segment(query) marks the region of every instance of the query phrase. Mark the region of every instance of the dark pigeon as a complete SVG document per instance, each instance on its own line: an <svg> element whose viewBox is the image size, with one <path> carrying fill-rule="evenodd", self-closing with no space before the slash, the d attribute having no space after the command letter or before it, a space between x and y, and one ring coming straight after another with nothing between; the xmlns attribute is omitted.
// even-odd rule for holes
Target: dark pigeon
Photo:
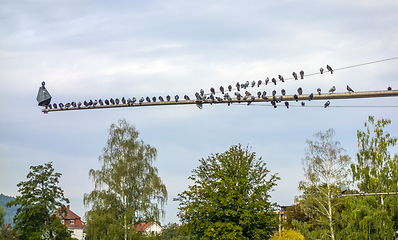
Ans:
<svg viewBox="0 0 398 240"><path fill-rule="evenodd" d="M164 102L164 100L162 96L159 96L159 100L160 102Z"/></svg>
<svg viewBox="0 0 398 240"><path fill-rule="evenodd" d="M110 103L108 99L106 99L105 102L106 105L109 105Z"/></svg>
<svg viewBox="0 0 398 240"><path fill-rule="evenodd" d="M327 70L331 72L331 74L333 74L333 70L334 71L331 66L327 65Z"/></svg>
<svg viewBox="0 0 398 240"><path fill-rule="evenodd" d="M348 92L354 92L354 90L347 85L347 88Z"/></svg>
<svg viewBox="0 0 398 240"><path fill-rule="evenodd" d="M179 96L177 95L175 95L175 101L178 102L179 98Z"/></svg>
<svg viewBox="0 0 398 240"><path fill-rule="evenodd" d="M240 91L240 86L239 82L236 83L237 91Z"/></svg>
<svg viewBox="0 0 398 240"><path fill-rule="evenodd" d="M313 94L312 92L309 96L308 101L311 101L313 98Z"/></svg>
<svg viewBox="0 0 398 240"><path fill-rule="evenodd" d="M103 103L102 99L98 99L100 100L98 101L101 106L104 105L104 101Z"/></svg>
<svg viewBox="0 0 398 240"><path fill-rule="evenodd" d="M212 87L211 86L210 90L212 94L215 94L215 89Z"/></svg>
<svg viewBox="0 0 398 240"><path fill-rule="evenodd" d="M321 88L317 88L317 91L320 96L321 94Z"/></svg>
<svg viewBox="0 0 398 240"><path fill-rule="evenodd" d="M115 101L116 104L118 105L120 102L118 98L116 98Z"/></svg>
<svg viewBox="0 0 398 240"><path fill-rule="evenodd" d="M82 104L80 101L79 101L77 105L79 109L80 109L80 108Z"/></svg>
<svg viewBox="0 0 398 240"><path fill-rule="evenodd" d="M284 80L283 76L279 75L278 76L279 80L283 82L284 82Z"/></svg>
<svg viewBox="0 0 398 240"><path fill-rule="evenodd" d="M147 96L146 99L147 102L151 102L151 98L150 100L149 96Z"/></svg>
<svg viewBox="0 0 398 240"><path fill-rule="evenodd" d="M304 77L304 71L302 70L301 69L300 74L301 79L305 78Z"/></svg>
<svg viewBox="0 0 398 240"><path fill-rule="evenodd" d="M220 86L220 90L223 95L224 93L224 87L222 86Z"/></svg>
<svg viewBox="0 0 398 240"><path fill-rule="evenodd" d="M323 74L324 70L321 66L320 71L320 73Z"/></svg>
<svg viewBox="0 0 398 240"><path fill-rule="evenodd" d="M152 97L152 101L155 102L156 102L156 97L154 97L156 96Z"/></svg>
<svg viewBox="0 0 398 240"><path fill-rule="evenodd" d="M230 84L228 87L229 92L230 91L232 91L232 86Z"/></svg>
<svg viewBox="0 0 398 240"><path fill-rule="evenodd" d="M286 93L285 89L282 89L281 92L284 97Z"/></svg>
<svg viewBox="0 0 398 240"><path fill-rule="evenodd" d="M189 96L188 95L184 95L184 99L186 100L190 100Z"/></svg>
<svg viewBox="0 0 398 240"><path fill-rule="evenodd" d="M326 108L330 105L330 101L328 101L324 104L324 108Z"/></svg>
<svg viewBox="0 0 398 240"><path fill-rule="evenodd" d="M203 96L204 96L204 90L202 88L200 91L200 95Z"/></svg>
<svg viewBox="0 0 398 240"><path fill-rule="evenodd" d="M265 80L265 85L268 85L269 81L269 80L268 76Z"/></svg>
<svg viewBox="0 0 398 240"><path fill-rule="evenodd" d="M113 106L115 103L115 102L112 97L110 100L110 102Z"/></svg>
<svg viewBox="0 0 398 240"><path fill-rule="evenodd" d="M301 103L301 106L305 107L303 106L305 106L305 102L303 100Z"/></svg>
<svg viewBox="0 0 398 240"><path fill-rule="evenodd" d="M329 92L334 93L332 92L336 91L336 89L334 85L329 91Z"/></svg>
<svg viewBox="0 0 398 240"><path fill-rule="evenodd" d="M144 101L144 97L141 97L141 98L139 101L140 106Z"/></svg>
<svg viewBox="0 0 398 240"><path fill-rule="evenodd" d="M121 102L124 104L126 104L126 101L124 97L122 97Z"/></svg>
<svg viewBox="0 0 398 240"><path fill-rule="evenodd" d="M168 94L166 97L167 102L168 101L172 100L171 99L171 98Z"/></svg>
<svg viewBox="0 0 398 240"><path fill-rule="evenodd" d="M273 85L276 85L276 79L274 78L273 77L271 81L275 84Z"/></svg>
<svg viewBox="0 0 398 240"><path fill-rule="evenodd" d="M262 83L262 80L258 80L257 85L259 88Z"/></svg>
<svg viewBox="0 0 398 240"><path fill-rule="evenodd" d="M297 103L298 101L298 97L295 93L294 96L293 96L296 101Z"/></svg>
<svg viewBox="0 0 398 240"><path fill-rule="evenodd" d="M257 95L259 99L260 98L262 93L261 92L260 90L258 93L257 91Z"/></svg>
<svg viewBox="0 0 398 240"><path fill-rule="evenodd" d="M292 74L295 80L298 80L297 73L293 72Z"/></svg>
<svg viewBox="0 0 398 240"><path fill-rule="evenodd" d="M288 109L289 107L289 102L287 101L285 101L285 105Z"/></svg>
<svg viewBox="0 0 398 240"><path fill-rule="evenodd" d="M302 95L302 88L300 86L297 90L297 92L300 94L298 95Z"/></svg>

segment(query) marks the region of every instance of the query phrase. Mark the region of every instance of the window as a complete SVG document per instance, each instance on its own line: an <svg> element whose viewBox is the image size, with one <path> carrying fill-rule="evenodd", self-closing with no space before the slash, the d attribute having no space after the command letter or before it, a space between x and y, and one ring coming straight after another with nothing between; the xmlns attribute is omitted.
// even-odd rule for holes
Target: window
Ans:
<svg viewBox="0 0 398 240"><path fill-rule="evenodd" d="M74 220L70 220L70 224L74 224Z"/></svg>
<svg viewBox="0 0 398 240"><path fill-rule="evenodd" d="M64 224L64 220L61 220L61 223Z"/></svg>

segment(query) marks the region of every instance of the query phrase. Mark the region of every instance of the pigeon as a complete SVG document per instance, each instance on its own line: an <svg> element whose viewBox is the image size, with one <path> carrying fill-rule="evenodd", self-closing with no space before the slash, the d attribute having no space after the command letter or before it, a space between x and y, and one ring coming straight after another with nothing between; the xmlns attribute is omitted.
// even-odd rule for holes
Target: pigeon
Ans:
<svg viewBox="0 0 398 240"><path fill-rule="evenodd" d="M269 80L268 76L265 80L265 84L266 86L269 82Z"/></svg>
<svg viewBox="0 0 398 240"><path fill-rule="evenodd" d="M266 92L264 91L261 97L265 100L269 99L266 97Z"/></svg>
<svg viewBox="0 0 398 240"><path fill-rule="evenodd" d="M245 89L245 84L242 83L241 85L241 89Z"/></svg>
<svg viewBox="0 0 398 240"><path fill-rule="evenodd" d="M331 72L331 74L333 74L333 70L331 66L327 65L327 70Z"/></svg>
<svg viewBox="0 0 398 240"><path fill-rule="evenodd" d="M178 102L179 96L177 95L175 95L175 101Z"/></svg>
<svg viewBox="0 0 398 240"><path fill-rule="evenodd" d="M75 109L77 105L76 106L76 102L72 102L71 104Z"/></svg>
<svg viewBox="0 0 398 240"><path fill-rule="evenodd" d="M223 101L221 97L216 97L217 101L222 102Z"/></svg>
<svg viewBox="0 0 398 240"><path fill-rule="evenodd" d="M124 97L122 97L121 102L124 104L126 104L126 101Z"/></svg>
<svg viewBox="0 0 398 240"><path fill-rule="evenodd" d="M300 72L301 79L305 78L304 77L304 71L302 69Z"/></svg>
<svg viewBox="0 0 398 240"><path fill-rule="evenodd" d="M100 100L98 101L101 106L104 105L104 101L103 103L102 99L98 99Z"/></svg>
<svg viewBox="0 0 398 240"><path fill-rule="evenodd" d="M273 85L276 85L276 79L274 78L273 77L271 81L275 84Z"/></svg>
<svg viewBox="0 0 398 240"><path fill-rule="evenodd" d="M313 98L313 94L312 92L309 96L308 101L311 101Z"/></svg>
<svg viewBox="0 0 398 240"><path fill-rule="evenodd" d="M82 104L80 101L79 101L77 105L79 109L80 109L80 108Z"/></svg>
<svg viewBox="0 0 398 240"><path fill-rule="evenodd" d="M134 96L132 99L132 100L133 105L136 101L136 98Z"/></svg>
<svg viewBox="0 0 398 240"><path fill-rule="evenodd" d="M354 90L347 85L347 88L348 92L354 92Z"/></svg>
<svg viewBox="0 0 398 240"><path fill-rule="evenodd" d="M328 91L332 93L336 90L335 86L334 86Z"/></svg>
<svg viewBox="0 0 398 240"><path fill-rule="evenodd" d="M321 66L320 71L320 73L323 74L324 70Z"/></svg>
<svg viewBox="0 0 398 240"><path fill-rule="evenodd" d="M185 101L186 100L190 100L189 96L185 95L184 96Z"/></svg>
<svg viewBox="0 0 398 240"><path fill-rule="evenodd" d="M324 108L326 108L330 105L330 101L328 101L324 104Z"/></svg>
<svg viewBox="0 0 398 240"><path fill-rule="evenodd" d="M279 98L279 102L282 102L283 100L283 96L280 96Z"/></svg>
<svg viewBox="0 0 398 240"><path fill-rule="evenodd" d="M164 102L164 100L162 96L160 96L158 97L160 102Z"/></svg>
<svg viewBox="0 0 398 240"><path fill-rule="evenodd" d="M251 100L252 102L255 101L255 97L253 96L251 96Z"/></svg>
<svg viewBox="0 0 398 240"><path fill-rule="evenodd" d="M235 95L238 97L242 97L240 93L239 92L235 92Z"/></svg>
<svg viewBox="0 0 398 240"><path fill-rule="evenodd" d="M247 80L244 86L244 88L245 90L248 86L249 88L250 82L248 81Z"/></svg>
<svg viewBox="0 0 398 240"><path fill-rule="evenodd" d="M300 94L298 95L302 95L302 88L300 86L297 90L297 92Z"/></svg>
<svg viewBox="0 0 398 240"><path fill-rule="evenodd" d="M230 94L226 93L224 95L224 99L228 99L229 95Z"/></svg>
<svg viewBox="0 0 398 240"><path fill-rule="evenodd" d="M87 102L88 101L84 101L83 103L85 107L88 107L89 106Z"/></svg>
<svg viewBox="0 0 398 240"><path fill-rule="evenodd" d="M278 98L274 95L273 97L273 101L278 102Z"/></svg>
<svg viewBox="0 0 398 240"><path fill-rule="evenodd" d="M279 77L280 81L284 82L284 80L283 76L279 75L278 74L278 79Z"/></svg>
<svg viewBox="0 0 398 240"><path fill-rule="evenodd" d="M108 99L105 99L104 103L107 105L111 104L110 103Z"/></svg>
<svg viewBox="0 0 398 240"><path fill-rule="evenodd" d="M134 103L132 101L129 97L127 100L127 104L130 106Z"/></svg>
<svg viewBox="0 0 398 240"><path fill-rule="evenodd" d="M251 96L251 93L247 91L245 91L245 95L250 96Z"/></svg>
<svg viewBox="0 0 398 240"><path fill-rule="evenodd" d="M240 85L238 81L236 84L236 86L238 91L240 91Z"/></svg>
<svg viewBox="0 0 398 240"><path fill-rule="evenodd" d="M229 92L230 91L232 91L232 86L230 84L228 87Z"/></svg>
<svg viewBox="0 0 398 240"><path fill-rule="evenodd" d="M256 85L256 81L253 80L251 84L251 87L254 87Z"/></svg>
<svg viewBox="0 0 398 240"><path fill-rule="evenodd" d="M57 104L55 103L53 103L53 108L56 109L57 109Z"/></svg>
<svg viewBox="0 0 398 240"><path fill-rule="evenodd" d="M228 105L229 107L231 103L232 105L232 100L231 96L228 95L227 99L228 101Z"/></svg>
<svg viewBox="0 0 398 240"><path fill-rule="evenodd" d="M205 96L203 96L202 99L202 101L206 101L207 97Z"/></svg>
<svg viewBox="0 0 398 240"><path fill-rule="evenodd" d="M288 109L289 107L289 102L287 101L285 101L285 105Z"/></svg>
<svg viewBox="0 0 398 240"><path fill-rule="evenodd" d="M96 100L94 100L93 105L94 108L98 103L98 101Z"/></svg>
<svg viewBox="0 0 398 240"><path fill-rule="evenodd" d="M204 90L202 88L200 91L201 96L204 96Z"/></svg>
<svg viewBox="0 0 398 240"><path fill-rule="evenodd" d="M156 97L154 97L156 96L152 97L152 101L155 102L156 102Z"/></svg>
<svg viewBox="0 0 398 240"><path fill-rule="evenodd" d="M50 109L52 109L52 105L50 104L45 106L48 107Z"/></svg>
<svg viewBox="0 0 398 240"><path fill-rule="evenodd" d="M210 90L212 94L215 94L215 89L212 87L211 86Z"/></svg>
<svg viewBox="0 0 398 240"><path fill-rule="evenodd" d="M66 103L65 105L65 109L67 109L72 105L70 103Z"/></svg>
<svg viewBox="0 0 398 240"><path fill-rule="evenodd" d="M140 106L144 101L144 97L141 97L141 98L139 101Z"/></svg>
<svg viewBox="0 0 398 240"><path fill-rule="evenodd" d="M260 90L258 93L257 91L257 95L259 99L260 98L262 93L261 92Z"/></svg>
<svg viewBox="0 0 398 240"><path fill-rule="evenodd" d="M64 105L63 103L59 103L59 108L62 109L63 109Z"/></svg>
<svg viewBox="0 0 398 240"><path fill-rule="evenodd" d="M298 97L295 93L294 96L293 96L296 101L297 103L298 101Z"/></svg>
<svg viewBox="0 0 398 240"><path fill-rule="evenodd" d="M120 102L118 98L116 98L115 101L116 104L118 105Z"/></svg>
<svg viewBox="0 0 398 240"><path fill-rule="evenodd" d="M213 94L210 94L211 104L214 102L215 98Z"/></svg>
<svg viewBox="0 0 398 240"><path fill-rule="evenodd" d="M301 106L305 107L303 106L305 106L305 102L303 100L301 103Z"/></svg>
<svg viewBox="0 0 398 240"><path fill-rule="evenodd" d="M93 101L91 99L88 103L89 106L93 105Z"/></svg>
<svg viewBox="0 0 398 240"><path fill-rule="evenodd" d="M247 96L246 94L243 98L243 101L246 101L247 100Z"/></svg>
<svg viewBox="0 0 398 240"><path fill-rule="evenodd" d="M285 89L282 89L281 92L284 97L286 93Z"/></svg>
<svg viewBox="0 0 398 240"><path fill-rule="evenodd" d="M201 99L201 97L199 93L197 92L196 91L195 96L197 101L200 101Z"/></svg>
<svg viewBox="0 0 398 240"><path fill-rule="evenodd" d="M151 102L151 100L147 95L146 100L147 102Z"/></svg>
<svg viewBox="0 0 398 240"><path fill-rule="evenodd" d="M112 97L110 100L110 102L113 106L115 103L115 102Z"/></svg>
<svg viewBox="0 0 398 240"><path fill-rule="evenodd" d="M277 108L277 106L275 101L271 101L271 105L272 104L274 108Z"/></svg>
<svg viewBox="0 0 398 240"><path fill-rule="evenodd" d="M320 96L321 94L321 88L317 88L317 91Z"/></svg>
<svg viewBox="0 0 398 240"><path fill-rule="evenodd" d="M240 103L241 97L241 95L238 95L237 97L238 103Z"/></svg>
<svg viewBox="0 0 398 240"><path fill-rule="evenodd" d="M272 96L275 96L277 92L275 91L277 90L273 90L272 92Z"/></svg>
<svg viewBox="0 0 398 240"><path fill-rule="evenodd" d="M262 83L262 80L258 80L257 85L259 88Z"/></svg>
<svg viewBox="0 0 398 240"><path fill-rule="evenodd" d="M222 86L220 86L220 90L223 95L224 93L224 87Z"/></svg>
<svg viewBox="0 0 398 240"><path fill-rule="evenodd" d="M297 73L293 72L292 74L295 80L298 80Z"/></svg>
<svg viewBox="0 0 398 240"><path fill-rule="evenodd" d="M169 100L171 99L169 95L167 95L166 98L167 101L171 101Z"/></svg>
<svg viewBox="0 0 398 240"><path fill-rule="evenodd" d="M387 90L390 91L393 89L390 87L388 87Z"/></svg>

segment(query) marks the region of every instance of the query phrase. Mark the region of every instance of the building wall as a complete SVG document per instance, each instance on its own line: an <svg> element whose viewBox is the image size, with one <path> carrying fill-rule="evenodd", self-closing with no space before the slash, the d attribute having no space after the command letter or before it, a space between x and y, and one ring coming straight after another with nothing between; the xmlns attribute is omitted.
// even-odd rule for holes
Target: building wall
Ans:
<svg viewBox="0 0 398 240"><path fill-rule="evenodd" d="M83 230L82 228L67 228L72 231L71 236L73 238L75 238L79 240L83 240L84 239Z"/></svg>
<svg viewBox="0 0 398 240"><path fill-rule="evenodd" d="M162 229L158 224L154 223L151 226L146 229L145 228L145 232L147 232L147 234L151 234L152 233L157 234L161 234Z"/></svg>

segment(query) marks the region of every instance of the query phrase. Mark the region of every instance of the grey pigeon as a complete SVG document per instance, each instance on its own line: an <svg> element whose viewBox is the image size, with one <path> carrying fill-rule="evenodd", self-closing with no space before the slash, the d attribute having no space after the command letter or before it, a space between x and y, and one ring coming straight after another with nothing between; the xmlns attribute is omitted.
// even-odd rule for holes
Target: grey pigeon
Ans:
<svg viewBox="0 0 398 240"><path fill-rule="evenodd" d="M158 97L160 102L164 102L164 100L162 96L160 96Z"/></svg>
<svg viewBox="0 0 398 240"><path fill-rule="evenodd" d="M273 101L278 102L278 98L275 96L273 96Z"/></svg>
<svg viewBox="0 0 398 240"><path fill-rule="evenodd" d="M304 77L304 71L302 70L301 69L300 74L301 79L305 78Z"/></svg>
<svg viewBox="0 0 398 240"><path fill-rule="evenodd" d="M278 74L278 79L279 77L280 81L284 82L284 80L283 76L279 75Z"/></svg>
<svg viewBox="0 0 398 240"><path fill-rule="evenodd" d="M301 106L305 107L303 106L305 106L305 102L303 100L301 103Z"/></svg>
<svg viewBox="0 0 398 240"><path fill-rule="evenodd" d="M277 108L277 106L275 101L271 101L271 105L272 104L274 108Z"/></svg>
<svg viewBox="0 0 398 240"><path fill-rule="evenodd" d="M228 99L227 97L228 103L228 105L229 107L232 102L232 100L231 96L228 95Z"/></svg>
<svg viewBox="0 0 398 240"><path fill-rule="evenodd" d="M239 92L235 92L235 95L238 97L242 97L240 93Z"/></svg>
<svg viewBox="0 0 398 240"><path fill-rule="evenodd" d="M273 85L276 85L276 79L274 78L273 77L271 81L275 84Z"/></svg>
<svg viewBox="0 0 398 240"><path fill-rule="evenodd" d="M298 80L297 73L293 72L292 74L295 80Z"/></svg>
<svg viewBox="0 0 398 240"><path fill-rule="evenodd" d="M285 89L282 89L281 92L284 97L286 93Z"/></svg>
<svg viewBox="0 0 398 240"><path fill-rule="evenodd" d="M229 85L228 88L229 91L232 91L232 85Z"/></svg>
<svg viewBox="0 0 398 240"><path fill-rule="evenodd" d="M246 81L244 86L245 90L248 86L249 88L250 82L249 81Z"/></svg>
<svg viewBox="0 0 398 240"><path fill-rule="evenodd" d="M328 101L324 104L324 108L326 108L330 105L330 101Z"/></svg>
<svg viewBox="0 0 398 240"><path fill-rule="evenodd" d="M85 107L88 107L89 106L87 102L88 101L84 101L83 103Z"/></svg>
<svg viewBox="0 0 398 240"><path fill-rule="evenodd" d="M237 91L240 91L240 86L239 82L236 83Z"/></svg>
<svg viewBox="0 0 398 240"><path fill-rule="evenodd" d="M93 105L93 101L91 99L88 103L89 106Z"/></svg>
<svg viewBox="0 0 398 240"><path fill-rule="evenodd" d="M266 96L266 92L264 91L261 97L263 98L261 99L267 100L268 98Z"/></svg>
<svg viewBox="0 0 398 240"><path fill-rule="evenodd" d="M49 109L52 109L52 105L50 103L48 106Z"/></svg>
<svg viewBox="0 0 398 240"><path fill-rule="evenodd" d="M393 89L390 87L388 87L387 90L390 91Z"/></svg>
<svg viewBox="0 0 398 240"><path fill-rule="evenodd" d="M320 96L321 94L321 88L317 88L317 91Z"/></svg>
<svg viewBox="0 0 398 240"><path fill-rule="evenodd" d="M215 89L212 87L211 86L210 90L212 94L215 94Z"/></svg>
<svg viewBox="0 0 398 240"><path fill-rule="evenodd" d="M308 101L311 101L313 98L313 94L312 92L309 96Z"/></svg>
<svg viewBox="0 0 398 240"><path fill-rule="evenodd" d="M94 100L93 105L94 108L98 103L98 101L96 100Z"/></svg>
<svg viewBox="0 0 398 240"><path fill-rule="evenodd" d="M53 108L56 109L58 108L56 107L58 107L56 103L53 103Z"/></svg>
<svg viewBox="0 0 398 240"><path fill-rule="evenodd" d="M124 104L126 104L126 101L124 97L122 97L121 102Z"/></svg>
<svg viewBox="0 0 398 240"><path fill-rule="evenodd" d="M133 105L136 101L136 98L134 96L132 99L132 100Z"/></svg>
<svg viewBox="0 0 398 240"><path fill-rule="evenodd" d="M272 96L275 96L277 92L275 91L277 90L273 90L272 92Z"/></svg>
<svg viewBox="0 0 398 240"><path fill-rule="evenodd" d="M302 88L300 86L297 90L297 92L300 94L298 95L302 95Z"/></svg>
<svg viewBox="0 0 398 240"><path fill-rule="evenodd" d="M134 103L132 101L129 97L127 100L127 104L130 106Z"/></svg>
<svg viewBox="0 0 398 240"><path fill-rule="evenodd" d="M223 95L224 93L224 87L222 86L220 86L220 90Z"/></svg>
<svg viewBox="0 0 398 240"><path fill-rule="evenodd" d="M175 95L175 101L178 102L179 96L177 95Z"/></svg>
<svg viewBox="0 0 398 240"><path fill-rule="evenodd" d="M214 102L215 98L213 94L210 94L211 104Z"/></svg>
<svg viewBox="0 0 398 240"><path fill-rule="evenodd" d="M279 102L282 102L283 100L283 96L280 96L279 98Z"/></svg>
<svg viewBox="0 0 398 240"><path fill-rule="evenodd" d="M253 80L251 84L251 87L254 87L256 85L256 81Z"/></svg>
<svg viewBox="0 0 398 240"><path fill-rule="evenodd" d="M336 91L336 89L334 85L329 91L329 92L334 93L332 92Z"/></svg>
<svg viewBox="0 0 398 240"><path fill-rule="evenodd" d="M63 109L64 105L63 103L59 103L58 105L60 109Z"/></svg>
<svg viewBox="0 0 398 240"><path fill-rule="evenodd" d="M265 85L268 85L269 81L269 80L268 76L265 80Z"/></svg>
<svg viewBox="0 0 398 240"><path fill-rule="evenodd" d="M156 97L154 97L156 96L152 97L152 101L155 102L156 102Z"/></svg>
<svg viewBox="0 0 398 240"><path fill-rule="evenodd" d="M224 99L228 99L229 95L227 91L224 95Z"/></svg>
<svg viewBox="0 0 398 240"><path fill-rule="evenodd" d="M195 96L197 101L200 101L201 99L201 97L199 93L197 92L196 91Z"/></svg>
<svg viewBox="0 0 398 240"><path fill-rule="evenodd" d="M262 80L258 80L257 84L258 88L262 83Z"/></svg>
<svg viewBox="0 0 398 240"><path fill-rule="evenodd" d="M354 90L347 85L347 88L348 92L354 92Z"/></svg>
<svg viewBox="0 0 398 240"><path fill-rule="evenodd" d="M140 106L144 101L144 97L141 97L141 98L139 101Z"/></svg>
<svg viewBox="0 0 398 240"><path fill-rule="evenodd" d="M184 99L186 100L190 100L189 96L188 95L184 95Z"/></svg>
<svg viewBox="0 0 398 240"><path fill-rule="evenodd" d="M72 105L70 103L66 103L65 106L66 110L67 109Z"/></svg>
<svg viewBox="0 0 398 240"><path fill-rule="evenodd" d="M289 107L289 102L287 101L285 101L285 105L288 109Z"/></svg>
<svg viewBox="0 0 398 240"><path fill-rule="evenodd" d="M76 106L76 102L72 102L71 105L76 108L77 104Z"/></svg>
<svg viewBox="0 0 398 240"><path fill-rule="evenodd" d="M298 97L295 93L294 96L293 96L296 101L297 103L298 101Z"/></svg>
<svg viewBox="0 0 398 240"><path fill-rule="evenodd" d="M114 99L112 98L111 97L110 102L113 106L115 103Z"/></svg>
<svg viewBox="0 0 398 240"><path fill-rule="evenodd" d="M104 103L100 98L99 101L98 101L100 105L104 105Z"/></svg>
<svg viewBox="0 0 398 240"><path fill-rule="evenodd" d="M331 66L327 65L327 70L331 72L331 74L333 74L333 70Z"/></svg>
<svg viewBox="0 0 398 240"><path fill-rule="evenodd" d="M324 70L321 66L320 71L320 73L323 74Z"/></svg>
<svg viewBox="0 0 398 240"><path fill-rule="evenodd" d="M258 93L257 91L257 95L259 99L260 98L262 93L261 92L260 90Z"/></svg>
<svg viewBox="0 0 398 240"><path fill-rule="evenodd" d="M116 104L118 105L120 102L118 98L116 98L115 101ZM90 99L90 101L91 101L91 100Z"/></svg>
<svg viewBox="0 0 398 240"><path fill-rule="evenodd" d="M201 96L204 96L204 90L202 88L200 91Z"/></svg>
<svg viewBox="0 0 398 240"><path fill-rule="evenodd" d="M146 99L147 102L151 102L151 98L150 100L149 96L147 96Z"/></svg>
<svg viewBox="0 0 398 240"><path fill-rule="evenodd" d="M238 103L240 103L241 97L240 95L236 97L238 101Z"/></svg>
<svg viewBox="0 0 398 240"><path fill-rule="evenodd" d="M167 102L168 101L172 100L171 99L171 98L168 94L166 97Z"/></svg>
<svg viewBox="0 0 398 240"><path fill-rule="evenodd" d="M105 102L106 105L109 105L110 103L108 99L106 99Z"/></svg>

